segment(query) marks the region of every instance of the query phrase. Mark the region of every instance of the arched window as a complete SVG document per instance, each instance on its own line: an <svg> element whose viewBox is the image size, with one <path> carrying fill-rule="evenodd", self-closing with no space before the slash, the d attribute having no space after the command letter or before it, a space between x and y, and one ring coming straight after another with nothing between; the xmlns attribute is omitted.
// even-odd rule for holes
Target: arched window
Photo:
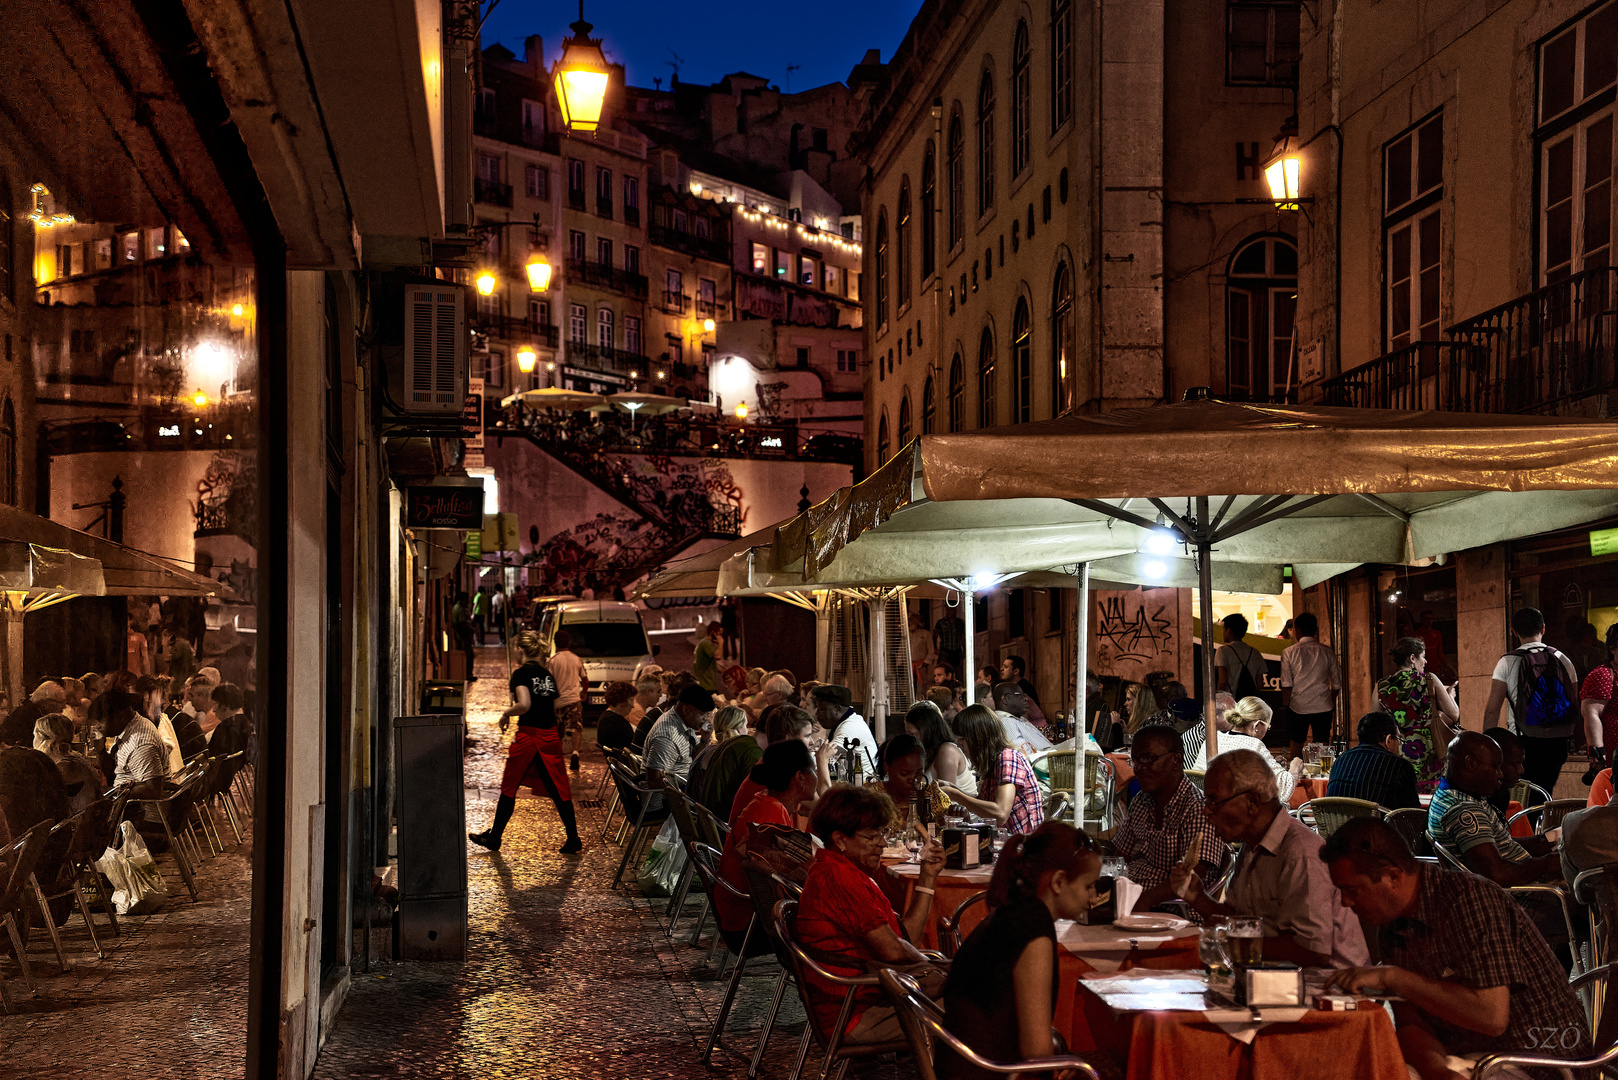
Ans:
<svg viewBox="0 0 1618 1080"><path fill-rule="evenodd" d="M992 330L986 327L981 335L978 366L978 389L979 393L978 426L983 429L996 425L997 417L995 357L995 348Z"/></svg>
<svg viewBox="0 0 1618 1080"><path fill-rule="evenodd" d="M896 218L896 246L897 308L903 309L910 300L910 275L911 267L910 240L911 230L910 226L911 202L908 178L902 180Z"/></svg>
<svg viewBox="0 0 1618 1080"><path fill-rule="evenodd" d="M1025 423L1032 420L1031 318L1028 304L1025 298L1019 298L1013 318L1012 351L1014 391L1012 423Z"/></svg>
<svg viewBox="0 0 1618 1080"><path fill-rule="evenodd" d="M898 412L897 447L902 448L911 440L912 412L909 394L907 390L902 397Z"/></svg>
<svg viewBox="0 0 1618 1080"><path fill-rule="evenodd" d="M949 432L960 432L964 426L964 367L961 355L957 352L952 359L949 380L948 418Z"/></svg>
<svg viewBox="0 0 1618 1080"><path fill-rule="evenodd" d="M952 114L948 136L947 157L947 189L949 224L948 240L951 251L964 239L964 140L963 125L960 111L957 107Z"/></svg>
<svg viewBox="0 0 1618 1080"><path fill-rule="evenodd" d="M1051 129L1053 133L1072 116L1072 95L1074 70L1072 9L1071 0L1052 0L1052 10L1050 41L1051 49Z"/></svg>
<svg viewBox="0 0 1618 1080"><path fill-rule="evenodd" d="M1227 395L1237 399L1295 401L1298 378L1293 332L1297 298L1297 251L1290 237L1264 236L1247 240L1231 258L1227 278Z"/></svg>
<svg viewBox="0 0 1618 1080"><path fill-rule="evenodd" d="M1051 341L1052 353L1053 416L1061 416L1073 410L1077 404L1075 400L1076 374L1074 370L1074 317L1072 279L1067 263L1062 261L1058 266L1052 293Z"/></svg>
<svg viewBox="0 0 1618 1080"><path fill-rule="evenodd" d="M977 136L978 140L978 212L981 218L992 206L994 201L995 170L994 165L994 120L995 92L992 74L986 70L981 78L978 100Z"/></svg>
<svg viewBox="0 0 1618 1080"><path fill-rule="evenodd" d="M890 434L888 414L885 407L880 415L876 453L876 463L878 467L888 460L890 448Z"/></svg>
<svg viewBox="0 0 1618 1080"><path fill-rule="evenodd" d="M921 255L920 266L923 280L934 273L936 265L936 171L935 148L930 139L926 145L921 181L920 232Z"/></svg>
<svg viewBox="0 0 1618 1080"><path fill-rule="evenodd" d="M0 481L0 501L15 507L18 503L17 454L17 425L15 409L12 400L8 395L0 409L0 469L4 469Z"/></svg>
<svg viewBox="0 0 1618 1080"><path fill-rule="evenodd" d="M921 434L926 435L933 434L935 429L936 411L935 385L933 376L929 374L924 384L922 400L921 429Z"/></svg>
<svg viewBox="0 0 1618 1080"><path fill-rule="evenodd" d="M884 326L888 320L888 227L885 210L879 211L875 248L875 320L878 327Z"/></svg>
<svg viewBox="0 0 1618 1080"><path fill-rule="evenodd" d="M1012 67L1011 130L1011 176L1015 177L1021 174L1031 161L1031 79L1029 33L1027 23L1020 20L1015 31Z"/></svg>

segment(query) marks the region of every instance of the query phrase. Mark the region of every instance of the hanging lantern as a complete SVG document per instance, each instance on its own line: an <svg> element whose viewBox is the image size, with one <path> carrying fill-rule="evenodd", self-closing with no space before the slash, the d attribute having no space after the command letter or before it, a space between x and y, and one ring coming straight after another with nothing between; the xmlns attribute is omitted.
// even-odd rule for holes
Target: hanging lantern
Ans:
<svg viewBox="0 0 1618 1080"><path fill-rule="evenodd" d="M563 54L554 67L554 82L557 100L565 127L572 133L593 132L598 129L611 74L598 40L589 36L593 26L583 19L583 4L580 0L580 19L570 26L574 35L563 42Z"/></svg>

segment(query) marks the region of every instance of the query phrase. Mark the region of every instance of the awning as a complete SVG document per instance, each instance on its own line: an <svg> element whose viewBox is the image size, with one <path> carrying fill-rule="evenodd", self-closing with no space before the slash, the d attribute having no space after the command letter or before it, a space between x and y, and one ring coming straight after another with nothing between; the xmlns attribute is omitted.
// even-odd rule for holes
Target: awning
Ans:
<svg viewBox="0 0 1618 1080"><path fill-rule="evenodd" d="M86 595L230 596L230 591L225 585L124 545L67 527L49 519L0 504L0 543L36 545L100 563L102 586L99 590L78 592Z"/></svg>

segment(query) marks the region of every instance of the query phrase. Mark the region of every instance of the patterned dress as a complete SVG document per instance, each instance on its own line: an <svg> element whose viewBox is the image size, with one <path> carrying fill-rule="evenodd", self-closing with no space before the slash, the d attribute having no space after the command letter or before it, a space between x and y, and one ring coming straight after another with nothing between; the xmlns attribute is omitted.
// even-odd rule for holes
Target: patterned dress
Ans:
<svg viewBox="0 0 1618 1080"><path fill-rule="evenodd" d="M1432 793L1443 774L1432 729L1434 702L1429 692L1426 675L1408 666L1380 681L1377 687L1378 698L1382 708L1396 721L1400 744L1398 753L1416 769L1418 793Z"/></svg>

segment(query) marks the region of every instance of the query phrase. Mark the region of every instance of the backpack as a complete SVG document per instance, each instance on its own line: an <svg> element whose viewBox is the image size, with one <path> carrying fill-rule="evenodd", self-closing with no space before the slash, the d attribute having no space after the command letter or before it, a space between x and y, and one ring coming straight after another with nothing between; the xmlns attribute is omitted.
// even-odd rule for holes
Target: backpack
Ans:
<svg viewBox="0 0 1618 1080"><path fill-rule="evenodd" d="M1512 653L1523 660L1524 668L1516 709L1519 722L1523 727L1551 727L1574 724L1578 718L1578 693L1556 651L1550 648L1521 648Z"/></svg>
<svg viewBox="0 0 1618 1080"><path fill-rule="evenodd" d="M1249 646L1249 652L1245 658L1235 653L1235 645L1228 645L1234 655L1243 663L1231 691L1235 699L1239 701L1246 697L1259 695L1259 687L1254 679L1249 663L1256 650Z"/></svg>

